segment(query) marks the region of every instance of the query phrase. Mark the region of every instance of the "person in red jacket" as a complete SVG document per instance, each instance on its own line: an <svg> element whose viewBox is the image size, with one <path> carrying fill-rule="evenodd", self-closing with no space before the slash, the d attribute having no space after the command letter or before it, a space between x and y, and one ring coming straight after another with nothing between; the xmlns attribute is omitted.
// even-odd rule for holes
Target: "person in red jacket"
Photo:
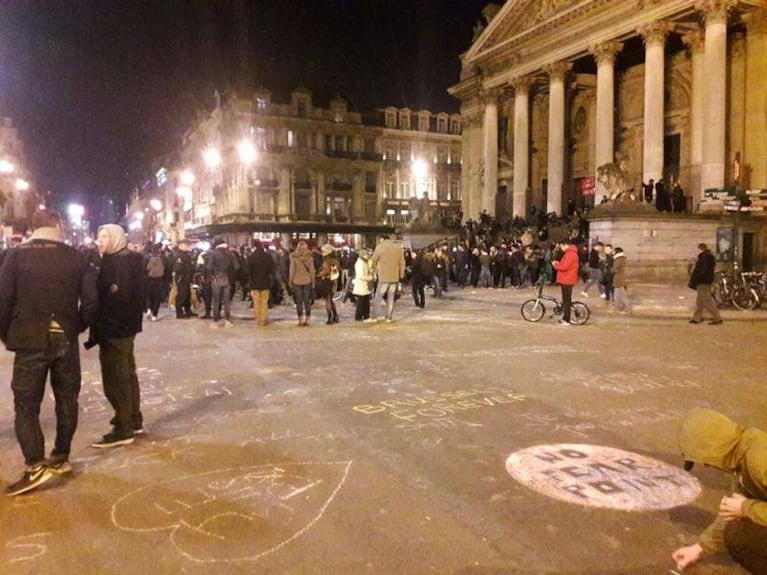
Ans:
<svg viewBox="0 0 767 575"><path fill-rule="evenodd" d="M579 257L577 249L570 239L566 239L560 242L561 257L557 260L552 261L552 265L557 272L557 282L561 287L563 306L563 317L559 323L565 325L570 325L572 296L573 286L578 282L579 262Z"/></svg>

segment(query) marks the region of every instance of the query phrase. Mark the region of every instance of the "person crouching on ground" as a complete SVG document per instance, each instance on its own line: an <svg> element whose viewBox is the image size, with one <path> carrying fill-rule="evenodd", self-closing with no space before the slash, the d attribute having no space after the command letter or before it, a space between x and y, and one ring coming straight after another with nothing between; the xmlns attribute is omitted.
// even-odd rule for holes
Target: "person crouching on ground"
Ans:
<svg viewBox="0 0 767 575"><path fill-rule="evenodd" d="M91 446L97 448L106 448L133 443L135 434L143 433L143 418L140 408L140 392L134 353L134 342L136 334L142 331L142 323L145 292L142 256L128 249L125 232L118 224L107 224L98 229L97 239L102 258L101 270L98 278L99 300L98 310L86 348L98 344L104 394L116 413L110 422L114 428Z"/></svg>
<svg viewBox="0 0 767 575"><path fill-rule="evenodd" d="M722 414L708 408L695 408L683 420L679 437L679 444L685 460L685 469L689 471L696 462L722 470L732 475L733 493L722 497L716 519L700 536L697 543L677 549L671 556L679 569L685 569L697 562L705 555L728 552L734 560L754 575L767 575L767 432L754 428L744 428Z"/></svg>

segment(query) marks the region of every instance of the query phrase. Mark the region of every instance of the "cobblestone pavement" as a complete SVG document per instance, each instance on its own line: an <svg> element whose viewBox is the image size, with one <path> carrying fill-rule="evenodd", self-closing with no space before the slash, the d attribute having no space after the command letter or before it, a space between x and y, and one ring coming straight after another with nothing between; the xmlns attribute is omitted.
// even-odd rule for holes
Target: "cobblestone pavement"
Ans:
<svg viewBox="0 0 767 575"><path fill-rule="evenodd" d="M341 307L341 324L327 326L318 303L310 327L298 328L290 305L271 309L271 325L257 328L244 302L236 302L234 328L211 328L211 321L173 319L166 308L160 322L147 322L136 344L147 433L128 446L102 451L88 445L107 430L110 412L102 393L96 351L84 352L80 426L72 449L73 477L56 479L34 493L0 500L0 562L2 574L160 573L544 575L669 574L671 550L690 541L709 522L730 478L706 467L682 473L675 439L680 417L693 406L714 407L745 424L766 428L762 371L767 363L767 311L724 311L723 326L688 325L695 293L682 286L631 285L634 315L615 315L599 297L587 299L593 315L585 326L561 326L549 316L534 324L523 321L518 310L532 290L454 290L418 311L407 296L397 303L394 323L358 324L349 303ZM6 484L16 479L23 463L14 435L10 381L12 354L0 351L0 477ZM685 573L738 574L740 569L722 557ZM42 415L50 448L54 430L52 398L46 397Z"/></svg>

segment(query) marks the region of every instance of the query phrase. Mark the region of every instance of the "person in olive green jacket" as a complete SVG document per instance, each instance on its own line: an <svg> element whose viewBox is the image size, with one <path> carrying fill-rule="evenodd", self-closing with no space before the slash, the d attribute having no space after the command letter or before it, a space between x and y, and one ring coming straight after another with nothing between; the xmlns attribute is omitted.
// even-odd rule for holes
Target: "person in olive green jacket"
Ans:
<svg viewBox="0 0 767 575"><path fill-rule="evenodd" d="M695 461L731 473L733 478L733 493L722 498L716 520L701 534L697 543L677 549L672 555L679 569L683 569L699 561L704 555L727 552L741 565L755 575L767 575L767 433L755 428L743 428L724 415L710 409L698 408L688 414L683 421L680 436L680 446L685 459L685 469L690 470Z"/></svg>

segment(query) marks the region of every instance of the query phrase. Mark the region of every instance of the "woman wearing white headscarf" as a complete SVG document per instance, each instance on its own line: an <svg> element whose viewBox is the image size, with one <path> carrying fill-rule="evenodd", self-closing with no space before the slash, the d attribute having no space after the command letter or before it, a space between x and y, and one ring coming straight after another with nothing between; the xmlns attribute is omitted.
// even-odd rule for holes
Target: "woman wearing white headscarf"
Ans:
<svg viewBox="0 0 767 575"><path fill-rule="evenodd" d="M90 334L90 345L98 344L104 392L115 413L111 421L114 429L91 446L104 448L133 443L135 433L143 433L143 419L140 409L140 394L134 354L134 336L142 330L142 320L145 303L144 268L143 257L129 249L125 232L119 225L107 224L98 229L98 244L102 257L102 261L98 284L99 290L99 306L96 319Z"/></svg>

